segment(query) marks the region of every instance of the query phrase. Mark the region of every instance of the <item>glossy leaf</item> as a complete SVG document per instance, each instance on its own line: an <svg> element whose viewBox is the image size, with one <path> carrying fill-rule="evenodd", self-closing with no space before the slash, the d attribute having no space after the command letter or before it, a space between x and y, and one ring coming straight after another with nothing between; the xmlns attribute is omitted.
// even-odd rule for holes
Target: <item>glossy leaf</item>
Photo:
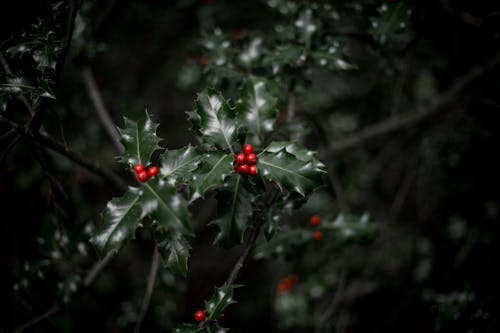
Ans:
<svg viewBox="0 0 500 333"><path fill-rule="evenodd" d="M148 181L143 184L144 193L143 202L144 209L150 211L150 215L158 224L158 225L166 230L174 232L179 232L185 235L191 235L191 229L189 221L190 218L186 200L178 193L176 191L175 187L161 179L157 178Z"/></svg>
<svg viewBox="0 0 500 333"><path fill-rule="evenodd" d="M193 195L193 200L199 197L203 197L205 192L209 189L215 186L221 185L226 177L232 172L233 168L232 164L233 162L233 155L220 151L215 151L203 155L200 163L197 169L193 173L193 178L191 184Z"/></svg>
<svg viewBox="0 0 500 333"><path fill-rule="evenodd" d="M218 218L212 223L218 225L219 231L215 239L215 243L220 243L226 247L230 247L234 245L242 243L245 229L252 216L252 204L255 198L247 189L247 180L243 177L237 174L233 174L225 180L223 187L218 192L217 198L218 202Z"/></svg>
<svg viewBox="0 0 500 333"><path fill-rule="evenodd" d="M192 173L197 167L202 156L190 145L186 146L186 147L174 150L170 150L164 153L160 158L160 175L164 178L170 178L172 184L179 180L186 182L192 178Z"/></svg>
<svg viewBox="0 0 500 333"><path fill-rule="evenodd" d="M306 150L302 151L298 145L291 143L288 145L279 142L273 143L260 154L258 163L260 174L266 179L275 182L282 189L296 192L303 196L310 194L314 189L322 184L322 174L326 172L323 169L323 164L314 157L314 153ZM291 154L288 150L294 151L289 147L294 147L300 151L297 155Z"/></svg>
<svg viewBox="0 0 500 333"><path fill-rule="evenodd" d="M303 41L308 49L309 49L312 41L312 37L314 33L316 33L319 27L319 21L315 20L312 8L305 8L299 15L294 23Z"/></svg>
<svg viewBox="0 0 500 333"><path fill-rule="evenodd" d="M185 277L187 275L188 267L189 252L191 248L189 243L182 235L175 233L165 232L161 227L157 226L155 221L154 237L165 267L176 273Z"/></svg>
<svg viewBox="0 0 500 333"><path fill-rule="evenodd" d="M112 251L118 251L128 239L132 238L136 229L140 224L145 214L141 200L143 189L131 188L121 197L115 198L108 203L102 215L102 221L93 235L92 241L96 247L100 255L103 256Z"/></svg>
<svg viewBox="0 0 500 333"><path fill-rule="evenodd" d="M258 78L250 78L243 82L241 89L241 96L237 106L237 112L240 123L250 132L247 138L246 142L256 145L259 145L263 136L264 135L274 130L274 125L278 111L277 107L278 93L277 85L267 80Z"/></svg>
<svg viewBox="0 0 500 333"><path fill-rule="evenodd" d="M156 136L156 131L159 125L151 120L147 112L145 112L143 117L137 121L134 121L127 118L124 119L124 128L119 129L121 136L121 141L126 151L122 154L121 161L131 166L141 163L145 165L148 164L151 157L154 151L161 147L159 145L160 138Z"/></svg>
<svg viewBox="0 0 500 333"><path fill-rule="evenodd" d="M227 285L225 284L219 288L217 288L210 300L205 302L205 309L207 313L208 320L217 320L222 314L225 309L231 304L236 303L233 298L233 291L235 287L234 285Z"/></svg>
<svg viewBox="0 0 500 333"><path fill-rule="evenodd" d="M199 94L195 104L194 112L189 112L189 118L192 124L192 127L201 142L214 146L218 148L232 152L232 145L236 140L237 130L234 110L230 107L228 103L221 94L212 89L208 88Z"/></svg>

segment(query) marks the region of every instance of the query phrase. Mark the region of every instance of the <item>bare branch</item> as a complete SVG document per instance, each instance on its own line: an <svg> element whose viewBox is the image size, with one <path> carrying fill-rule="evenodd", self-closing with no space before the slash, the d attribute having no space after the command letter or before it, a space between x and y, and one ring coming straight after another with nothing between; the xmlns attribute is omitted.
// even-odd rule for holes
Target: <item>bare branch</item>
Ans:
<svg viewBox="0 0 500 333"><path fill-rule="evenodd" d="M30 114L32 116L34 115L34 111L31 104L23 93L21 92L18 96L18 98L22 103ZM12 72L8 63L6 59L3 55L1 51L0 54L0 62L2 66L2 67L7 74L12 75Z"/></svg>
<svg viewBox="0 0 500 333"><path fill-rule="evenodd" d="M458 95L465 89L475 80L486 74L489 70L500 63L500 52L482 65L476 66L454 81L450 87L430 104L422 107L418 107L411 111L393 116L376 124L371 125L332 144L326 150L322 152L323 156L338 154L363 144L373 139L407 127L415 125L435 115L443 108L451 103L457 95Z"/></svg>
<svg viewBox="0 0 500 333"><path fill-rule="evenodd" d="M120 136L116 128L115 124L111 118L102 98L102 96L97 86L94 74L90 66L85 66L82 70L82 77L89 96L91 100L95 110L101 122L107 133L111 139L117 152L121 154L124 152L124 148L120 142Z"/></svg>
<svg viewBox="0 0 500 333"><path fill-rule="evenodd" d="M237 277L239 272L243 266L245 262L259 235L260 231L260 223L259 225L251 229L248 237L241 254L234 266L229 276L226 281L226 284L229 285L234 283Z"/></svg>
<svg viewBox="0 0 500 333"><path fill-rule="evenodd" d="M157 248L155 245L153 252L152 260L146 288L139 316L135 326L134 333L139 333L143 322L148 310L150 303L156 280L158 270L159 266L160 256Z"/></svg>
<svg viewBox="0 0 500 333"><path fill-rule="evenodd" d="M60 310L59 306L56 304L51 307L47 310L41 314L33 318L12 332L15 333L20 333L28 329L40 322L45 320L51 317L55 314Z"/></svg>

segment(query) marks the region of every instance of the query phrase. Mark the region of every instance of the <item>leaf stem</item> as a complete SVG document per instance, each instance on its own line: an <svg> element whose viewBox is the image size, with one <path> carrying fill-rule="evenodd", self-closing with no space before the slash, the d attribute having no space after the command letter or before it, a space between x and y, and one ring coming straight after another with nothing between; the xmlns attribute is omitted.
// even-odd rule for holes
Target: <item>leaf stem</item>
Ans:
<svg viewBox="0 0 500 333"><path fill-rule="evenodd" d="M159 253L157 246L155 246L153 250L153 254L147 284L140 312L134 331L134 333L139 333L143 322L147 313L150 303L155 284L158 271L160 258Z"/></svg>
<svg viewBox="0 0 500 333"><path fill-rule="evenodd" d="M249 235L245 244L242 252L240 256L233 267L230 274L226 280L226 284L229 285L233 284L236 280L237 276L244 264L260 233L261 225L259 224L251 229Z"/></svg>

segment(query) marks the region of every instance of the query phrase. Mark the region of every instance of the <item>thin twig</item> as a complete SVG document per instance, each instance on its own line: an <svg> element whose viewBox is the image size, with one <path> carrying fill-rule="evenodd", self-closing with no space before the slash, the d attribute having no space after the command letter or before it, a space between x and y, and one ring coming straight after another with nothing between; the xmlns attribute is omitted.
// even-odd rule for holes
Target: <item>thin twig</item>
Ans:
<svg viewBox="0 0 500 333"><path fill-rule="evenodd" d="M83 288L88 288L96 279L98 275L102 272L105 267L107 267L116 254L115 252L111 252L103 259L94 264L89 271L85 276L83 280ZM60 306L57 303L41 314L29 320L11 333L20 333L45 320L50 318L61 310Z"/></svg>
<svg viewBox="0 0 500 333"><path fill-rule="evenodd" d="M97 86L94 74L90 66L85 66L82 70L82 77L89 96L91 100L95 110L104 128L112 141L115 148L117 152L121 154L124 152L124 148L120 142L120 136L116 128L115 124L111 118L102 98L102 96Z"/></svg>
<svg viewBox="0 0 500 333"><path fill-rule="evenodd" d="M22 136L22 134L18 133L14 136L14 137L9 143L3 151L1 152L0 157L0 163L2 163L12 148L18 143Z"/></svg>
<svg viewBox="0 0 500 333"><path fill-rule="evenodd" d="M38 323L51 317L55 314L60 310L60 308L57 304L52 306L47 310L41 314L33 318L12 332L15 333L20 333L30 328Z"/></svg>
<svg viewBox="0 0 500 333"><path fill-rule="evenodd" d="M114 173L102 167L98 164L94 162L88 160L79 154L71 150L66 149L66 147L61 143L46 135L38 133L39 134L32 134L32 138L37 142L50 149L66 157L85 168L94 173L100 176L107 181L112 184L117 188L121 190L126 190L129 185L118 176Z"/></svg>
<svg viewBox="0 0 500 333"><path fill-rule="evenodd" d="M340 301L345 288L346 280L346 267L345 262L341 271L338 285L334 295L331 301L318 321L316 327L316 332L319 332L326 322L335 312L336 308Z"/></svg>
<svg viewBox="0 0 500 333"><path fill-rule="evenodd" d="M226 281L226 285L230 285L234 283L237 277L239 272L243 266L245 262L259 235L261 226L260 224L255 227L251 229L246 243L245 244L242 252Z"/></svg>
<svg viewBox="0 0 500 333"><path fill-rule="evenodd" d="M500 63L500 52L482 65L476 66L460 77L456 79L452 85L442 94L426 107L418 107L411 111L393 116L376 124L367 127L340 140L331 144L326 150L322 152L322 156L335 155L356 147L376 138L390 133L419 123L438 113L444 107L450 104L454 99L458 95L474 81L485 74L492 68Z"/></svg>
<svg viewBox="0 0 500 333"><path fill-rule="evenodd" d="M139 316L135 326L134 333L139 333L143 322L147 313L150 303L155 284L159 266L160 257L159 252L155 245L153 253L150 270L148 278L147 285L142 304Z"/></svg>

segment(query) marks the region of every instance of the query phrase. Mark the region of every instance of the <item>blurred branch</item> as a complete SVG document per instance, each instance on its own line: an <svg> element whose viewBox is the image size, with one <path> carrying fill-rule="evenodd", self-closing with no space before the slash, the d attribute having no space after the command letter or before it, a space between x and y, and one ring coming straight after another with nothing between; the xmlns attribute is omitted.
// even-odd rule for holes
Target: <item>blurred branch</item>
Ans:
<svg viewBox="0 0 500 333"><path fill-rule="evenodd" d="M97 86L94 74L90 66L86 65L82 70L82 77L89 96L91 100L95 110L102 124L112 141L114 145L117 152L121 154L123 153L124 149L120 142L120 136L116 128L115 124L111 118L107 109L103 101L102 96Z"/></svg>
<svg viewBox="0 0 500 333"><path fill-rule="evenodd" d="M320 332L322 328L326 322L334 313L342 295L343 294L346 282L346 264L344 263L341 271L338 285L334 295L331 301L318 321L316 325L315 332Z"/></svg>
<svg viewBox="0 0 500 333"><path fill-rule="evenodd" d="M226 285L230 285L234 283L237 277L239 272L243 266L245 262L259 235L261 227L259 223L258 225L251 229L246 243L245 244L242 253L233 267L231 272L226 281Z"/></svg>
<svg viewBox="0 0 500 333"><path fill-rule="evenodd" d="M139 333L150 303L155 284L159 266L160 257L159 252L156 245L153 251L153 253L150 270L146 289L141 308L139 316L135 326L134 333Z"/></svg>
<svg viewBox="0 0 500 333"><path fill-rule="evenodd" d="M94 282L97 277L102 271L111 261L116 255L116 252L110 252L107 256L93 265L83 280L83 287L86 288L90 286ZM57 304L55 304L41 314L29 320L18 328L11 333L20 333L49 318L58 313L62 308Z"/></svg>
<svg viewBox="0 0 500 333"><path fill-rule="evenodd" d="M55 86L59 80L66 60L71 43L77 11L77 0L70 0L70 5L68 10L68 14L62 47L55 69L53 84ZM42 124L45 115L51 101L44 99L40 104L37 109L27 126L30 132L38 132Z"/></svg>
<svg viewBox="0 0 500 333"><path fill-rule="evenodd" d="M455 97L468 87L473 81L486 74L491 69L500 63L500 53L499 53L481 65L475 66L463 75L457 78L451 86L439 96L432 101L429 105L417 107L411 111L393 116L378 123L369 126L338 141L333 143L325 150L321 153L324 157L341 153L361 145L369 141L379 137L407 127L415 125L435 115L444 107L452 103Z"/></svg>

